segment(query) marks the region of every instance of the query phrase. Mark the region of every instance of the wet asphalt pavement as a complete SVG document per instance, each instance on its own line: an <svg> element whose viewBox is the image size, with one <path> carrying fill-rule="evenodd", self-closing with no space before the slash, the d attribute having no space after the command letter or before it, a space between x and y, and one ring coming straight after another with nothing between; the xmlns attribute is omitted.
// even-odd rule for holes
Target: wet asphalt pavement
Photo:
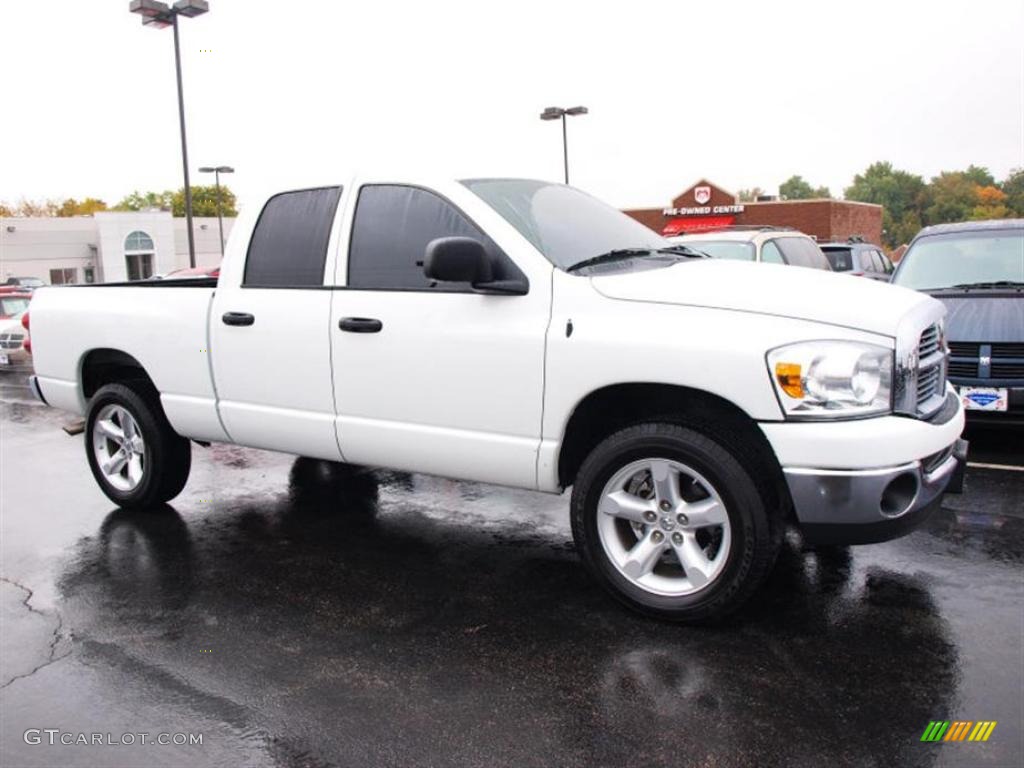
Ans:
<svg viewBox="0 0 1024 768"><path fill-rule="evenodd" d="M971 468L964 496L947 496L942 512L911 536L887 544L810 553L788 546L768 583L746 610L720 627L684 628L637 617L619 606L586 577L572 549L566 498L393 473L352 474L318 462L227 446L194 449L193 472L185 492L169 506L136 515L116 510L95 486L85 461L81 438L60 431L68 416L30 403L20 380L0 372L0 556L0 763L4 766L634 766L677 765L726 766L1020 766L1024 757L1024 472ZM201 745L74 745L27 744L27 729L55 729L68 734L203 734ZM926 744L919 740L929 720L997 720L989 742ZM972 436L972 458L995 464L1024 464L1021 435Z"/></svg>

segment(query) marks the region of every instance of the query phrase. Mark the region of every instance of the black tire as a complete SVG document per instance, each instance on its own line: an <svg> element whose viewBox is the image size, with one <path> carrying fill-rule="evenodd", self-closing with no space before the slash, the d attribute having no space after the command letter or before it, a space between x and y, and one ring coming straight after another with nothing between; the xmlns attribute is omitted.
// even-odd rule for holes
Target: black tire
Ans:
<svg viewBox="0 0 1024 768"><path fill-rule="evenodd" d="M689 428L669 423L645 423L624 429L610 436L596 446L582 464L575 481L571 500L571 524L577 549L587 569L616 599L633 609L650 616L685 623L703 622L722 618L740 607L764 581L777 557L781 539L777 532L782 529L781 510L772 508L755 479L755 475L738 456L747 452L732 451L707 435ZM692 594L673 596L661 595L645 590L620 573L602 545L598 532L598 505L605 486L616 472L630 463L645 458L663 458L678 461L694 469L710 482L726 507L732 542L722 570L710 584Z"/></svg>
<svg viewBox="0 0 1024 768"><path fill-rule="evenodd" d="M171 500L181 492L188 478L191 465L191 448L188 440L176 434L168 422L160 405L157 393L145 385L108 384L99 389L91 399L86 418L85 445L88 462L93 475L104 494L121 508L130 509L150 507ZM119 489L111 483L100 468L94 447L94 437L98 415L107 405L117 405L127 410L137 424L144 443L142 480L134 487L128 490Z"/></svg>

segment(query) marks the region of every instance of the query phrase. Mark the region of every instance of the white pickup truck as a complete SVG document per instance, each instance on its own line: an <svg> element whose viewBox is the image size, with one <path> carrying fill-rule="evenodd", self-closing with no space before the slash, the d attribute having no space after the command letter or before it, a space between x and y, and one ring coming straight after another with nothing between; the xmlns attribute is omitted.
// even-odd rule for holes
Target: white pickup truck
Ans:
<svg viewBox="0 0 1024 768"><path fill-rule="evenodd" d="M731 612L756 590L775 560L785 525L796 525L810 543L868 543L902 535L931 512L964 459L962 408L947 383L942 304L918 292L809 269L714 260L664 240L620 212L571 187L537 181L494 179L432 182L384 177L275 194L235 224L219 278L39 289L30 307L36 395L51 406L85 415L87 460L103 492L122 507L142 507L171 499L181 491L189 475L191 442L222 441L323 459L560 493L572 485L571 524L580 556L595 578L626 604L658 617L694 622Z"/></svg>

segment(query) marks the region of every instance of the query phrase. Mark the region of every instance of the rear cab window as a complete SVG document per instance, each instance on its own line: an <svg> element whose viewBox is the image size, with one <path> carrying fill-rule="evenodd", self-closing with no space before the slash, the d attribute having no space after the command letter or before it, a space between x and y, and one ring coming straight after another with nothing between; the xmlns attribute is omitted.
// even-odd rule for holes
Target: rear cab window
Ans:
<svg viewBox="0 0 1024 768"><path fill-rule="evenodd" d="M324 284L324 268L330 234L342 187L325 187L280 193L269 199L262 210L250 240L246 261L243 283L244 287L295 288L319 287Z"/></svg>

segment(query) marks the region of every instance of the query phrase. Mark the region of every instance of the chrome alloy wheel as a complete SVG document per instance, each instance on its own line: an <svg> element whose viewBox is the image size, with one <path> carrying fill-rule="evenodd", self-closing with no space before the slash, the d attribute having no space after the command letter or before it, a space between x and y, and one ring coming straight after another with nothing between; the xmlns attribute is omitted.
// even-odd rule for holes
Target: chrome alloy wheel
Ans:
<svg viewBox="0 0 1024 768"><path fill-rule="evenodd" d="M671 459L651 458L629 463L613 475L603 489L597 511L599 537L605 552L617 570L637 587L656 595L675 597L693 594L710 586L723 571L731 547L731 527L724 502L709 481L687 465Z"/></svg>
<svg viewBox="0 0 1024 768"><path fill-rule="evenodd" d="M126 492L134 490L142 481L145 471L145 444L136 420L125 407L114 404L108 404L101 409L96 418L92 434L93 449L96 462L107 482L118 491Z"/></svg>

